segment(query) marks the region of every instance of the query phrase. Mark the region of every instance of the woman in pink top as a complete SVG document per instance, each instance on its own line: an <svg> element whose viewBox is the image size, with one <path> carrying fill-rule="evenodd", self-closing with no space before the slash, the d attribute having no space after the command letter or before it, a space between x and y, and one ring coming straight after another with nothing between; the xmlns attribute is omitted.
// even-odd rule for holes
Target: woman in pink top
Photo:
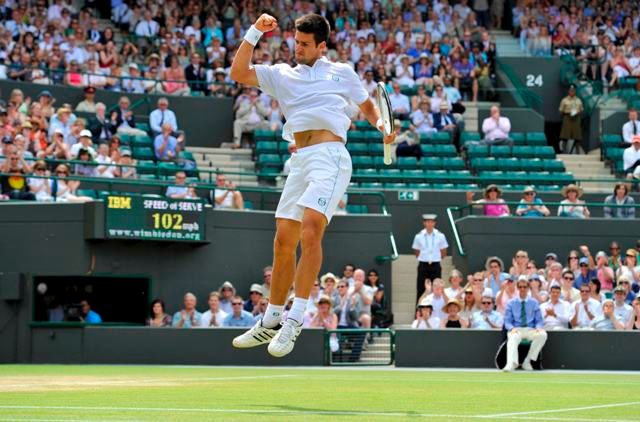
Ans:
<svg viewBox="0 0 640 422"><path fill-rule="evenodd" d="M509 216L510 212L509 207L504 203L505 201L500 197L502 193L501 189L496 184L491 184L486 187L484 193L484 199L473 201L473 192L467 192L467 203L474 205L482 205L484 215L487 216L498 217Z"/></svg>
<svg viewBox="0 0 640 422"><path fill-rule="evenodd" d="M184 69L179 64L177 56L173 55L170 59L170 67L165 70L163 76L164 81L162 84L163 91L168 94L179 95L189 95L190 91L186 79Z"/></svg>

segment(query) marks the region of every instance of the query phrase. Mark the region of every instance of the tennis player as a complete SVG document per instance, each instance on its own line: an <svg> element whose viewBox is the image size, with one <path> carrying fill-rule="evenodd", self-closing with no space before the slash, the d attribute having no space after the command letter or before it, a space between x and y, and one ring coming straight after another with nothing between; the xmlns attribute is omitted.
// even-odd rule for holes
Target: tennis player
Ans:
<svg viewBox="0 0 640 422"><path fill-rule="evenodd" d="M357 104L370 123L383 132L383 126L379 110L369 96L352 67L346 64L329 62L323 55L330 31L329 22L318 14L309 14L296 19L295 50L296 67L285 64L251 66L251 60L254 48L263 34L277 28L277 19L264 13L247 32L233 60L230 75L236 82L258 87L278 101L286 119L283 129L283 138L297 145L297 153L292 156L290 173L286 181L276 212L276 233L274 243L274 257L270 300L263 318L248 331L232 340L236 348L248 348L268 343L268 352L275 357L282 357L290 353L299 334L311 289L318 276L323 256L321 244L325 230L349 184L352 171L351 159L345 147L346 135L351 123L347 110L350 100ZM281 321L285 303L290 287L295 280L295 298L285 321ZM296 249L301 242L301 255L296 267ZM384 137L384 143L392 143L395 135Z"/></svg>

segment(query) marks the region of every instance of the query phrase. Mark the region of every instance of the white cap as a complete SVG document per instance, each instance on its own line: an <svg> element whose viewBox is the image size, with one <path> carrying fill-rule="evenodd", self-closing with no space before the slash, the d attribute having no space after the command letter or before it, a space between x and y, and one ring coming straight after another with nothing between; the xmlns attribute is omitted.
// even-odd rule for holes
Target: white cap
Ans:
<svg viewBox="0 0 640 422"><path fill-rule="evenodd" d="M85 137L92 138L92 134L90 130L85 129L80 132L80 137Z"/></svg>

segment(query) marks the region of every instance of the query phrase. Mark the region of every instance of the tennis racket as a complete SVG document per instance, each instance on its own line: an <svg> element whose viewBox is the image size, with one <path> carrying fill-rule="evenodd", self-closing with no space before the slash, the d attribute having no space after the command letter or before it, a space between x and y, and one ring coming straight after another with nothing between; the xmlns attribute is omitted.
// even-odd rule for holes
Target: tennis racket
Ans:
<svg viewBox="0 0 640 422"><path fill-rule="evenodd" d="M377 102L384 128L384 135L388 136L395 132L394 122L390 100L385 86L383 82L377 82ZM392 162L391 153L391 145L384 143L384 164L389 166Z"/></svg>

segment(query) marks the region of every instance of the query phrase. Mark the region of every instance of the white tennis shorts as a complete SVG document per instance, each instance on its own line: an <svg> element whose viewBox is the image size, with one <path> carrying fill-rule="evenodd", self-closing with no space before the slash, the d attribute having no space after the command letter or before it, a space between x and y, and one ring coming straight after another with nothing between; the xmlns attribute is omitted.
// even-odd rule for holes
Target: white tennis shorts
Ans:
<svg viewBox="0 0 640 422"><path fill-rule="evenodd" d="M329 223L340 200L346 191L350 182L352 171L351 158L343 142L326 142L298 149L297 153L292 155L290 163L290 172L287 178L276 212L276 218L283 218L295 220L301 222L305 208L311 208L325 215Z"/></svg>

